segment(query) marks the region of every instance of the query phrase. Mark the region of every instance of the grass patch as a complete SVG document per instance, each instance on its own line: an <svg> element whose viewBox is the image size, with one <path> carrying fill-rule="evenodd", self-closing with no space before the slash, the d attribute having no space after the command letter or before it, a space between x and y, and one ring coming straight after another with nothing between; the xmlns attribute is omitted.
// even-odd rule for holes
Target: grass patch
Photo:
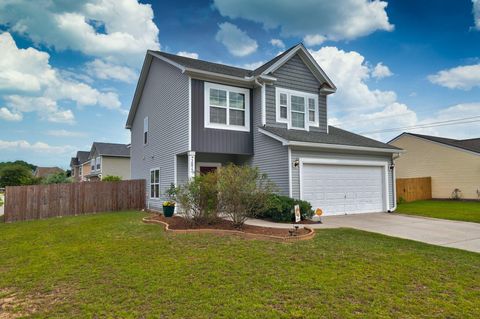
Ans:
<svg viewBox="0 0 480 319"><path fill-rule="evenodd" d="M422 216L445 219L480 223L480 202L468 201L440 200L424 200L401 204L399 204L396 212L405 214Z"/></svg>
<svg viewBox="0 0 480 319"><path fill-rule="evenodd" d="M369 318L381 317L408 318L434 317L441 318L480 318L480 254L440 247L349 229L320 230L313 240L287 244L202 234L174 235L165 233L159 225L142 224L141 219L146 214L135 212L125 212L53 219L0 225L0 299L9 299L9 316L30 314L37 318L84 318L88 317L141 318L348 318L358 317ZM27 305L36 305L30 311Z"/></svg>

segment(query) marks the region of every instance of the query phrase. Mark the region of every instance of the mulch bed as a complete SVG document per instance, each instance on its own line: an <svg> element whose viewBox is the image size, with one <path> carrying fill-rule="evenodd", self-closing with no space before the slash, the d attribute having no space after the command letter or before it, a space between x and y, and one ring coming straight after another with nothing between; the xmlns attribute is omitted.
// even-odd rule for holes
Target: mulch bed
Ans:
<svg viewBox="0 0 480 319"><path fill-rule="evenodd" d="M224 230L233 231L239 231L250 234L255 234L279 237L296 237L290 235L289 229L271 228L248 225L244 224L242 228L235 227L232 222L224 219L218 219L211 223L195 224L179 216L175 216L167 218L160 214L156 214L149 217L150 220L155 220L167 223L170 230L183 230L206 229ZM296 236L309 235L312 231L304 228L300 226L297 231Z"/></svg>

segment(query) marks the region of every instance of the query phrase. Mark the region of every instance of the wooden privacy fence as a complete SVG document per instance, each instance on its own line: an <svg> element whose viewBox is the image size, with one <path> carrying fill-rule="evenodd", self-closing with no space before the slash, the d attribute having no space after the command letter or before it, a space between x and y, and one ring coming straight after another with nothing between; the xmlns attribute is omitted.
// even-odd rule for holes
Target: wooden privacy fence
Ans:
<svg viewBox="0 0 480 319"><path fill-rule="evenodd" d="M408 178L396 179L396 185L397 203L402 197L405 201L409 202L417 200L424 200L432 198L431 181L431 177L421 177L419 178Z"/></svg>
<svg viewBox="0 0 480 319"><path fill-rule="evenodd" d="M9 222L40 219L52 217L75 215L109 211L116 211L132 209L145 209L145 180L126 180L128 181L108 182L89 182L62 184L19 186L6 187L4 216L5 222Z"/></svg>

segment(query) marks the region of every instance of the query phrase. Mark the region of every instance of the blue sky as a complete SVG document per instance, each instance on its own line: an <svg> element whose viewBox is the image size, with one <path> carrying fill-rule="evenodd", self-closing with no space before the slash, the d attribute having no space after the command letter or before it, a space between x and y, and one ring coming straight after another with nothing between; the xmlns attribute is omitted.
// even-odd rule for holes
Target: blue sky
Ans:
<svg viewBox="0 0 480 319"><path fill-rule="evenodd" d="M319 0L276 0L146 1L126 0L50 1L50 0L0 1L0 161L22 159L38 165L56 165L67 168L70 157L78 150L88 150L93 141L129 143L129 131L123 128L146 49L159 49L172 53L249 68L260 65L292 45L303 42L338 87L338 91L328 101L330 124L386 141L404 131L458 138L480 137L480 2L469 0L416 1L412 0L380 1L354 0L323 1Z"/></svg>

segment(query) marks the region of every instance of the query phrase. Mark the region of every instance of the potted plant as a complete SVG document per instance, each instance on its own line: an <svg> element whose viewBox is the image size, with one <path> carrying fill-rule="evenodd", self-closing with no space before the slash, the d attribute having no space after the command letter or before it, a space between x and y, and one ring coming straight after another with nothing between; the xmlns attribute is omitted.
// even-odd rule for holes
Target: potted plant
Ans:
<svg viewBox="0 0 480 319"><path fill-rule="evenodd" d="M175 202L171 201L164 201L163 204L163 213L165 217L172 217L174 214L175 206Z"/></svg>
<svg viewBox="0 0 480 319"><path fill-rule="evenodd" d="M176 202L176 199L177 189L173 183L172 183L168 189L166 190L165 195L168 199L168 200L163 202L163 213L165 217L172 217L174 214Z"/></svg>

